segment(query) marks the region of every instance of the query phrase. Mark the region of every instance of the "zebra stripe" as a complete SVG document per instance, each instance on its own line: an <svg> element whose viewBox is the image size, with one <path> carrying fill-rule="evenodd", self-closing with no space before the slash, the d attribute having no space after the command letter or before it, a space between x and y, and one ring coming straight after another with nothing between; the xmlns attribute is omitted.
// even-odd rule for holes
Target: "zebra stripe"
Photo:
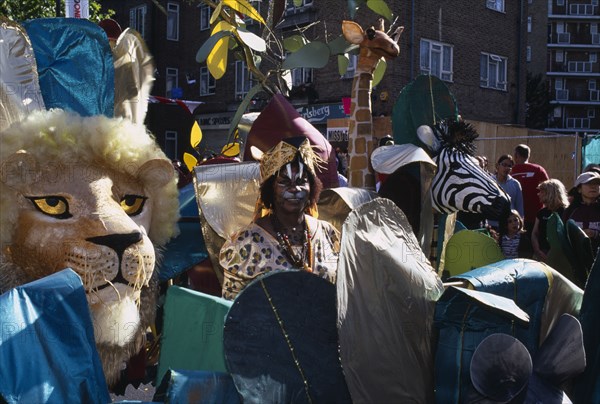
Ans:
<svg viewBox="0 0 600 404"><path fill-rule="evenodd" d="M491 175L482 169L475 158L453 148L444 148L436 158L438 169L432 181L431 192L433 207L440 212L448 214L459 211L481 213L486 206L492 206L494 201L499 197L508 198L507 194L501 189Z"/></svg>

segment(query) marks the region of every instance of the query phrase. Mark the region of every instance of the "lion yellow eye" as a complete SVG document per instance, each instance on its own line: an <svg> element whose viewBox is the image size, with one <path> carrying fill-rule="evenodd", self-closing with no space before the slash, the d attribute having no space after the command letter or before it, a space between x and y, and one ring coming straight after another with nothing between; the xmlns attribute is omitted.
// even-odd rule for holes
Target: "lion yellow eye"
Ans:
<svg viewBox="0 0 600 404"><path fill-rule="evenodd" d="M69 206L68 202L64 197L58 196L44 196L42 197L28 197L28 198L40 212L58 219L66 219L72 217L71 213L69 211Z"/></svg>
<svg viewBox="0 0 600 404"><path fill-rule="evenodd" d="M123 210L130 216L134 216L140 213L143 209L145 202L147 198L142 196L136 195L126 195L121 199L120 204Z"/></svg>

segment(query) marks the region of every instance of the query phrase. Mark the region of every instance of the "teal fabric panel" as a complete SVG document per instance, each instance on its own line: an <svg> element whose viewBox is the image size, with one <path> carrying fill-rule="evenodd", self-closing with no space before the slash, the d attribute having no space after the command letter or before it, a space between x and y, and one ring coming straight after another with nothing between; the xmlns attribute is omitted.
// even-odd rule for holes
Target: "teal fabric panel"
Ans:
<svg viewBox="0 0 600 404"><path fill-rule="evenodd" d="M110 399L102 368L95 344L93 326L81 278L69 268L41 279L18 287L0 295L0 371L0 402L15 403L109 403Z"/></svg>
<svg viewBox="0 0 600 404"><path fill-rule="evenodd" d="M103 29L96 24L85 19L65 18L45 18L25 21L23 25L31 41L35 55L39 77L40 88L47 109L57 108L75 111L83 116L105 115L112 118L114 114L114 62L108 39Z"/></svg>
<svg viewBox="0 0 600 404"><path fill-rule="evenodd" d="M589 164L598 164L600 161L600 135L595 135L593 136L589 136L585 138L584 143L582 150L582 168L584 168Z"/></svg>
<svg viewBox="0 0 600 404"><path fill-rule="evenodd" d="M157 382L161 381L168 369L185 370L203 370L221 372L226 372L223 350L223 326L226 314L233 303L224 299L177 286L171 286L167 292L164 310L164 317Z"/></svg>

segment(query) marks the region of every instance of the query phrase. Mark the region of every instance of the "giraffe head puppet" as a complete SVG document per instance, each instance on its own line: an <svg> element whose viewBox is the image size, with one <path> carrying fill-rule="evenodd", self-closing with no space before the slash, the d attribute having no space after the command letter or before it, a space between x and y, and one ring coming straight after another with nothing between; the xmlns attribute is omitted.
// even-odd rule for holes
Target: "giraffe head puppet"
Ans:
<svg viewBox="0 0 600 404"><path fill-rule="evenodd" d="M399 56L400 50L398 42L405 27L399 27L389 36L384 30L384 23L383 19L379 19L377 28L371 26L365 30L358 24L352 21L342 21L342 31L345 39L352 44L358 45L360 49L360 55L358 65L359 69L374 69L381 57L391 59Z"/></svg>

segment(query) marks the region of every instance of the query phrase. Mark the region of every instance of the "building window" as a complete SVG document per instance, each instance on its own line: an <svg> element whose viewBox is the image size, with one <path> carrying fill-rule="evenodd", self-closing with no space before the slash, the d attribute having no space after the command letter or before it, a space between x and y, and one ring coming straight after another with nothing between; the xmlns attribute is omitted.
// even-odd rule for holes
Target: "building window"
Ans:
<svg viewBox="0 0 600 404"><path fill-rule="evenodd" d="M564 52L562 51L556 51L555 58L556 62L562 63L564 60Z"/></svg>
<svg viewBox="0 0 600 404"><path fill-rule="evenodd" d="M528 16L527 19L527 32L531 33L532 31L532 16Z"/></svg>
<svg viewBox="0 0 600 404"><path fill-rule="evenodd" d="M506 89L507 58L492 54L482 53L480 59L480 86L484 88L488 88L506 91Z"/></svg>
<svg viewBox="0 0 600 404"><path fill-rule="evenodd" d="M486 8L494 10L500 12L504 12L504 0L486 0Z"/></svg>
<svg viewBox="0 0 600 404"><path fill-rule="evenodd" d="M235 61L235 94L236 98L241 99L247 94L251 87L251 76L246 66L246 63L242 61Z"/></svg>
<svg viewBox="0 0 600 404"><path fill-rule="evenodd" d="M204 4L200 6L200 29L201 31L210 29L210 22L211 10L210 6Z"/></svg>
<svg viewBox="0 0 600 404"><path fill-rule="evenodd" d="M565 5L565 1L563 0L557 0L557 6L563 6Z"/></svg>
<svg viewBox="0 0 600 404"><path fill-rule="evenodd" d="M173 160L177 158L177 141L178 133L175 131L165 131L164 151L167 157Z"/></svg>
<svg viewBox="0 0 600 404"><path fill-rule="evenodd" d="M563 79L561 78L556 78L555 83L555 89L558 90L562 90L563 88Z"/></svg>
<svg viewBox="0 0 600 404"><path fill-rule="evenodd" d="M590 118L595 118L595 109L591 108L590 108L588 109L587 110L587 117Z"/></svg>
<svg viewBox="0 0 600 404"><path fill-rule="evenodd" d="M130 9L130 17L129 26L138 32L139 32L143 39L145 36L145 25L146 5L140 5L142 6L135 7Z"/></svg>
<svg viewBox="0 0 600 404"><path fill-rule="evenodd" d="M598 62L597 61L597 53L595 52L590 52L589 57L589 62L594 63Z"/></svg>
<svg viewBox="0 0 600 404"><path fill-rule="evenodd" d="M596 90L597 88L597 84L595 79L590 79L588 82L588 89L591 90Z"/></svg>
<svg viewBox="0 0 600 404"><path fill-rule="evenodd" d="M176 68L166 68L166 81L165 85L166 95L169 99L173 97L173 89L178 87L178 69Z"/></svg>
<svg viewBox="0 0 600 404"><path fill-rule="evenodd" d="M526 60L527 62L531 62L532 56L532 50L531 46L527 46L526 49Z"/></svg>
<svg viewBox="0 0 600 404"><path fill-rule="evenodd" d="M313 79L313 68L296 68L291 70L292 76L292 86L295 87L303 85L312 83Z"/></svg>
<svg viewBox="0 0 600 404"><path fill-rule="evenodd" d="M251 4L260 15L261 12L261 1L259 0L251 0L249 1ZM249 17L246 16L244 19L244 23L247 25L251 25L256 24L258 23L253 19Z"/></svg>
<svg viewBox="0 0 600 404"><path fill-rule="evenodd" d="M209 71L207 67L200 67L200 96L215 94L216 80L212 76Z"/></svg>
<svg viewBox="0 0 600 404"><path fill-rule="evenodd" d="M452 81L453 75L453 46L451 45L431 40L421 39L420 44L420 69L422 74L430 74L446 81Z"/></svg>
<svg viewBox="0 0 600 404"><path fill-rule="evenodd" d="M356 70L358 58L358 55L353 54L349 54L349 62L346 71L342 77L343 79L347 79L354 78L354 77Z"/></svg>
<svg viewBox="0 0 600 404"><path fill-rule="evenodd" d="M294 0L287 0L287 3L286 14L293 14L302 10L303 8L307 7L311 7L313 3L313 0L301 0L299 6L295 6L294 4Z"/></svg>
<svg viewBox="0 0 600 404"><path fill-rule="evenodd" d="M167 40L179 41L179 4L175 3L167 3Z"/></svg>

